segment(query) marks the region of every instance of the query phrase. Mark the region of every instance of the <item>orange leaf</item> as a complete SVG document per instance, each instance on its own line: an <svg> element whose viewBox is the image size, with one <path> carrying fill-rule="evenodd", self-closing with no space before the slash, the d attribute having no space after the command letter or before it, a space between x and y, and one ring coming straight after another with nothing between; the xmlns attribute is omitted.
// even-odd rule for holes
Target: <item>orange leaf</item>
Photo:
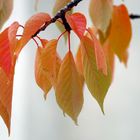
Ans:
<svg viewBox="0 0 140 140"><path fill-rule="evenodd" d="M22 38L21 38L20 42L21 44L21 48L26 45L26 44L38 30L44 23L45 25L45 22L47 22L51 20L51 17L46 13L39 13L34 15L26 22L25 27Z"/></svg>
<svg viewBox="0 0 140 140"><path fill-rule="evenodd" d="M85 81L89 90L94 98L96 99L104 113L103 106L104 99L109 88L111 83L111 76L110 71L108 66L107 76L106 74L105 76L101 71L98 70L96 60L96 56L94 48L94 44L92 40L85 36L84 36L82 40L82 55L83 65L84 75Z"/></svg>
<svg viewBox="0 0 140 140"><path fill-rule="evenodd" d="M37 83L41 89L45 92L45 95L47 95L48 91L51 89L52 85L55 87L57 81L57 77L59 69L61 64L61 60L56 52L57 42L57 40L52 40L47 43L45 48L38 48L36 56L35 71L35 75Z"/></svg>
<svg viewBox="0 0 140 140"><path fill-rule="evenodd" d="M12 103L12 99L13 83L13 74L11 74L10 78L8 77L7 76L3 69L1 67L0 70L0 114L5 122L5 123L7 126L9 132L10 134L10 127L11 113ZM14 67L13 68L14 70Z"/></svg>
<svg viewBox="0 0 140 140"><path fill-rule="evenodd" d="M112 15L113 7L113 0L91 0L89 10L91 18L93 22L93 23L97 29L101 31L105 34L107 30L107 29L109 26Z"/></svg>
<svg viewBox="0 0 140 140"><path fill-rule="evenodd" d="M108 41L106 41L103 46L103 49L106 56L107 61L111 71L111 72L112 77L111 75L112 79L113 80L114 73L115 59L115 55L111 47L111 45L110 47Z"/></svg>
<svg viewBox="0 0 140 140"><path fill-rule="evenodd" d="M83 67L82 57L81 50L81 43L80 45L77 52L76 57L76 64L77 70L79 74L81 85L82 90L83 90L84 84L84 80ZM80 88L80 87L79 86L79 88Z"/></svg>
<svg viewBox="0 0 140 140"><path fill-rule="evenodd" d="M121 5L119 6L114 6L114 10L112 20L110 32L109 39L109 43L111 47L112 47L114 51L117 55L119 57L120 61L123 61L126 65L127 59L127 55L128 57L127 50L128 49L132 34L131 27L131 25L129 15L126 7L124 6L126 5Z"/></svg>
<svg viewBox="0 0 140 140"><path fill-rule="evenodd" d="M74 61L73 56L71 52L68 52L63 61L61 65L59 73L58 78L56 89L56 99L58 104L63 111L64 112L68 114L75 122L76 124L77 122L77 118L82 108L83 102L83 97L82 88L80 88L81 84L80 83L79 75L77 71L76 66Z"/></svg>
<svg viewBox="0 0 140 140"><path fill-rule="evenodd" d="M75 13L71 15L67 15L66 17L67 21L74 32L81 38L82 38L86 29L86 23L87 25L86 20L86 19L84 15L80 13Z"/></svg>

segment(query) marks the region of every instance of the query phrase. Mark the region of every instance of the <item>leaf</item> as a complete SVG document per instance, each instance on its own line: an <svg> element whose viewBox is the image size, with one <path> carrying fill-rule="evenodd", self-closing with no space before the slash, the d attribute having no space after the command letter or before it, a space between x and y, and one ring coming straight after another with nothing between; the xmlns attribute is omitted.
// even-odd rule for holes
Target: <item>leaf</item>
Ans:
<svg viewBox="0 0 140 140"><path fill-rule="evenodd" d="M65 7L68 3L72 1L73 0L56 0L55 3L54 7L53 8L53 14L55 15L60 9Z"/></svg>
<svg viewBox="0 0 140 140"><path fill-rule="evenodd" d="M65 57L61 65L59 73L58 78L56 89L56 99L58 104L63 111L64 112L68 114L75 122L76 124L77 122L77 118L82 108L83 102L83 95L79 77L73 57L72 53L70 52L68 52Z"/></svg>
<svg viewBox="0 0 140 140"><path fill-rule="evenodd" d="M109 26L112 15L113 9L113 0L91 0L89 8L89 12L93 23L97 29L101 31L105 34L107 30L107 29Z"/></svg>
<svg viewBox="0 0 140 140"><path fill-rule="evenodd" d="M106 60L104 52L100 43L94 34L94 31L90 28L87 29L87 30L90 34L91 35L91 39L92 39L94 43L93 47L94 45L95 56L97 65L97 69L99 70L103 70L102 71L106 76L107 74L107 67Z"/></svg>
<svg viewBox="0 0 140 140"><path fill-rule="evenodd" d="M16 46L16 36L17 30L19 26L18 22L14 22L10 27L5 29L0 35L0 67L3 68L6 74L9 75L10 73L12 62L12 57L13 59L12 55L14 55L14 50L13 50Z"/></svg>
<svg viewBox="0 0 140 140"><path fill-rule="evenodd" d="M45 92L45 97L51 88L53 84L54 88L55 88L55 86L57 81L57 77L61 63L61 60L56 52L57 42L57 40L52 40L47 43L45 48L38 48L36 56L35 71L35 73L36 81L39 87Z"/></svg>
<svg viewBox="0 0 140 140"><path fill-rule="evenodd" d="M106 41L103 46L104 53L105 53L108 64L109 68L110 66L112 81L113 79L114 74L115 60L115 55L111 47L108 42L109 41Z"/></svg>
<svg viewBox="0 0 140 140"><path fill-rule="evenodd" d="M34 15L26 22L25 27L23 34L23 35L20 41L21 45L21 48L26 45L26 44L38 30L40 28L41 28L42 25L46 23L44 22L48 22L52 19L51 18L47 13L39 13Z"/></svg>
<svg viewBox="0 0 140 140"><path fill-rule="evenodd" d="M0 114L5 122L6 125L8 129L10 135L10 127L11 113L12 103L12 99L13 83L13 75L12 73L9 79L9 76L8 78L6 74L2 68L0 68ZM14 66L12 67L13 69L12 71L14 71Z"/></svg>
<svg viewBox="0 0 140 140"><path fill-rule="evenodd" d="M83 67L82 57L81 50L81 43L80 45L77 52L76 57L75 63L76 63L77 70L79 74L81 85L82 91L84 87L84 80ZM79 86L79 88L80 88L80 87Z"/></svg>
<svg viewBox="0 0 140 140"><path fill-rule="evenodd" d="M71 15L67 15L66 18L68 23L74 32L81 38L84 36L84 33L86 29L86 23L87 25L86 20L86 19L84 15L80 13L75 13Z"/></svg>
<svg viewBox="0 0 140 140"><path fill-rule="evenodd" d="M1 29L3 25L7 20L10 16L13 8L13 0L0 0L0 29Z"/></svg>
<svg viewBox="0 0 140 140"><path fill-rule="evenodd" d="M97 67L95 51L94 50L94 45L95 45L93 41L87 37L85 35L82 40L82 55L83 65L84 75L85 81L89 90L94 98L96 99L100 106L102 111L104 112L103 105L104 99L110 86L111 82L111 76L109 68L108 67L107 75L104 75L101 70L100 72Z"/></svg>
<svg viewBox="0 0 140 140"><path fill-rule="evenodd" d="M18 22L14 22L13 25L12 23L8 30L9 46L10 45L11 54L14 55L18 56L18 55L20 52L19 48L17 44L18 43L18 39L16 39L16 35L19 27L20 26Z"/></svg>
<svg viewBox="0 0 140 140"><path fill-rule="evenodd" d="M9 42L8 35L8 28L4 30L0 35L0 67L2 67L6 73L8 75L9 75L11 67L12 58L10 50Z"/></svg>
<svg viewBox="0 0 140 140"><path fill-rule="evenodd" d="M19 26L20 25L16 22L14 22L11 26L4 30L0 35L0 61L2 65L0 65L0 114L2 117L8 129L8 130L10 134L10 127L11 117L12 99L13 86L14 72L16 60L16 56L14 51L16 46L16 33Z"/></svg>
<svg viewBox="0 0 140 140"><path fill-rule="evenodd" d="M52 86L44 69L43 68L42 64L41 63L41 59L40 61L41 57L41 49L43 48L38 48L36 56L35 67L35 75L36 81L39 87L44 91L45 95L46 96L49 91L50 90Z"/></svg>
<svg viewBox="0 0 140 140"><path fill-rule="evenodd" d="M108 37L110 45L113 49L113 50L116 54L119 57L120 61L124 62L126 65L127 61L127 55L128 57L127 50L129 46L129 44L131 40L132 32L130 20L128 12L126 7L123 4L119 6L114 6L114 10L112 20L110 32L109 39Z"/></svg>

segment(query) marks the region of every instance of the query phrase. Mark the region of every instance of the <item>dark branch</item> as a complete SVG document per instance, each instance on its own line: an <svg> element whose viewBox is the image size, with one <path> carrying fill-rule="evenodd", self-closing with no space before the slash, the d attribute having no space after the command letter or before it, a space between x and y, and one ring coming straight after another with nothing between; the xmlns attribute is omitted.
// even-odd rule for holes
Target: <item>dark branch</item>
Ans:
<svg viewBox="0 0 140 140"><path fill-rule="evenodd" d="M130 19L134 20L135 19L139 19L140 17L140 15L135 14L131 14L129 15Z"/></svg>
<svg viewBox="0 0 140 140"><path fill-rule="evenodd" d="M70 11L73 7L77 6L79 2L83 1L81 0L73 0L73 1L67 4L67 6L60 10L50 21L45 23L32 37L33 37L37 36L40 32L45 30L49 24L56 22L59 18L63 21L64 26L68 32L71 30L71 29L65 18L65 16L66 12Z"/></svg>

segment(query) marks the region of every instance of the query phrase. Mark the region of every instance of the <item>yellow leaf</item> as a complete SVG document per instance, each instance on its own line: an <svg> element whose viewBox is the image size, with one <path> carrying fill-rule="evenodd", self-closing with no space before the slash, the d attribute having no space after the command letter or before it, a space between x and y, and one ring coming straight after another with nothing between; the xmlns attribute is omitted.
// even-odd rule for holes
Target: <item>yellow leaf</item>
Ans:
<svg viewBox="0 0 140 140"><path fill-rule="evenodd" d="M126 7L124 6L126 5L122 5L118 6L114 6L114 9L111 25L109 37L108 40L109 38L109 43L113 50L117 55L119 57L120 61L124 62L125 64L127 63L127 59L128 55L127 50L128 49L132 34L132 32L130 20L128 12Z"/></svg>
<svg viewBox="0 0 140 140"><path fill-rule="evenodd" d="M97 29L101 31L105 34L107 30L107 29L109 26L112 15L113 7L113 0L91 0L89 10L90 15L93 22L93 23Z"/></svg>
<svg viewBox="0 0 140 140"><path fill-rule="evenodd" d="M73 0L56 0L53 10L53 14L56 14L60 9L65 7L68 3L72 1Z"/></svg>
<svg viewBox="0 0 140 140"><path fill-rule="evenodd" d="M100 106L102 111L104 112L103 105L104 99L111 83L111 76L109 68L108 67L107 75L104 75L103 72L98 70L96 60L94 48L94 44L92 40L85 36L82 41L82 53L83 65L84 75L85 81L89 90L94 98L96 99Z"/></svg>
<svg viewBox="0 0 140 140"><path fill-rule="evenodd" d="M0 0L0 29L1 29L3 25L7 20L11 14L13 7L13 0Z"/></svg>
<svg viewBox="0 0 140 140"><path fill-rule="evenodd" d="M77 70L79 74L81 85L82 90L83 90L84 84L84 80L83 67L82 57L81 50L81 43L80 45L77 52L76 57L76 64Z"/></svg>
<svg viewBox="0 0 140 140"><path fill-rule="evenodd" d="M61 65L58 77L58 80L56 88L56 99L58 104L63 111L64 112L68 114L75 122L76 124L77 122L77 118L82 108L83 102L83 95L81 86L78 72L77 71L76 66L74 61L73 56L71 52L68 52L65 57Z"/></svg>

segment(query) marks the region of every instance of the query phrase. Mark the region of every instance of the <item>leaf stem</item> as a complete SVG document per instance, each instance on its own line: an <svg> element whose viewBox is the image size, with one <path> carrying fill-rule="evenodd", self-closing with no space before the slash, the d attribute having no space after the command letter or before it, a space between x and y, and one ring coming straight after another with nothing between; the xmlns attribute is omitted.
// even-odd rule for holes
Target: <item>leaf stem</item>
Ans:
<svg viewBox="0 0 140 140"><path fill-rule="evenodd" d="M71 51L71 47L70 40L70 32L66 32L68 33L68 43L69 53Z"/></svg>
<svg viewBox="0 0 140 140"><path fill-rule="evenodd" d="M66 30L61 34L60 35L57 40L59 41L62 36L68 31Z"/></svg>

